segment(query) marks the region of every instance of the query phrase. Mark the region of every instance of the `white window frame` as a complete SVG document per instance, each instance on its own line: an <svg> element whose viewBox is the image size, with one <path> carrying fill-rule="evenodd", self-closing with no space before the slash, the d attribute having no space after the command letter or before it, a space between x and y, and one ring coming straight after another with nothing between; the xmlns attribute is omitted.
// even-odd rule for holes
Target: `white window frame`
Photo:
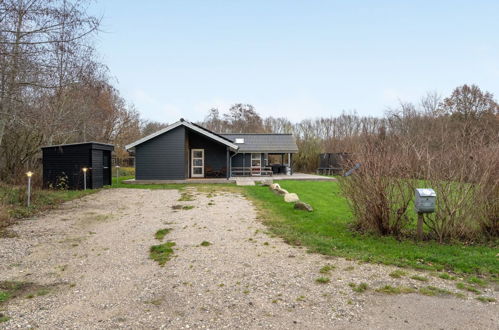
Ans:
<svg viewBox="0 0 499 330"><path fill-rule="evenodd" d="M251 153L251 171L252 175L261 175L262 165L262 154L260 153ZM260 165L258 166L254 166L253 164L253 160L258 160ZM255 157L256 156L258 157Z"/></svg>
<svg viewBox="0 0 499 330"><path fill-rule="evenodd" d="M191 149L191 177L199 177L203 178L205 173L204 174L205 156L205 150L203 149ZM194 160L196 159L202 159L202 166L195 166L194 164ZM201 158L197 157L194 157L194 153L200 151L202 152L202 156ZM201 168L201 174L195 174L194 172L194 168Z"/></svg>

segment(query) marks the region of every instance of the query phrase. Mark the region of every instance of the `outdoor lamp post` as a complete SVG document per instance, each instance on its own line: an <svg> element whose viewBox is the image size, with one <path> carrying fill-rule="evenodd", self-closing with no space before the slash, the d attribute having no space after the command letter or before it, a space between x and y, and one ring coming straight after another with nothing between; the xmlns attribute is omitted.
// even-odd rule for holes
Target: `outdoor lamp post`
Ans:
<svg viewBox="0 0 499 330"><path fill-rule="evenodd" d="M31 178L33 174L33 172L29 171L26 174L28 178L27 196L27 207L30 207L31 191Z"/></svg>
<svg viewBox="0 0 499 330"><path fill-rule="evenodd" d="M87 181L86 179L86 175L88 168L84 167L83 169L82 167L82 170L84 174L84 190L86 190L86 185Z"/></svg>

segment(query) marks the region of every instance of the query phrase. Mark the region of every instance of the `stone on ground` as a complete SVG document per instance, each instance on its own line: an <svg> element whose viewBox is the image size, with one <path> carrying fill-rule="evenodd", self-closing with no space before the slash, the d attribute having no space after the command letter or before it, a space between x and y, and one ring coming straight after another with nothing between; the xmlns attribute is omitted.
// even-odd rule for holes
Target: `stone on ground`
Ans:
<svg viewBox="0 0 499 330"><path fill-rule="evenodd" d="M281 189L280 185L277 183L273 183L271 184L270 184L269 188L273 190Z"/></svg>
<svg viewBox="0 0 499 330"><path fill-rule="evenodd" d="M284 201L288 203L292 203L300 201L299 200L299 198L297 194L295 193L289 193L284 195Z"/></svg>
<svg viewBox="0 0 499 330"><path fill-rule="evenodd" d="M297 209L306 211L311 212L313 211L313 208L309 204L299 201L295 203L294 208Z"/></svg>

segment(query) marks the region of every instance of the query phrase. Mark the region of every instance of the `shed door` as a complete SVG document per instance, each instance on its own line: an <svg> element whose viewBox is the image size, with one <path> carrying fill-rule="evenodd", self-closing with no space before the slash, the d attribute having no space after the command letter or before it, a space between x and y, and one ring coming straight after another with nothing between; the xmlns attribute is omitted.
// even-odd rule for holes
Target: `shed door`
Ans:
<svg viewBox="0 0 499 330"><path fill-rule="evenodd" d="M191 152L191 176L194 177L204 177L204 149L192 149Z"/></svg>
<svg viewBox="0 0 499 330"><path fill-rule="evenodd" d="M106 185L111 185L111 163L110 152L106 151L103 151L103 184Z"/></svg>

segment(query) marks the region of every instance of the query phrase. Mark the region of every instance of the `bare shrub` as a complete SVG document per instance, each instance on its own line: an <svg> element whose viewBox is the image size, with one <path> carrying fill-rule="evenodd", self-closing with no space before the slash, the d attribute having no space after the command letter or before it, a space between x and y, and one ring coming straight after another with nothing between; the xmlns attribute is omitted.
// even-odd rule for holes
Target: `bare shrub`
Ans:
<svg viewBox="0 0 499 330"><path fill-rule="evenodd" d="M400 236L405 228L411 221L408 214L410 204L412 200L412 193L415 181L408 176L409 159L406 153L398 151L397 142L381 133L377 136L366 136L362 150L354 160L362 165L352 176L340 179L340 184L343 192L349 202L355 216L354 225L357 230L376 233L382 235L393 235Z"/></svg>

